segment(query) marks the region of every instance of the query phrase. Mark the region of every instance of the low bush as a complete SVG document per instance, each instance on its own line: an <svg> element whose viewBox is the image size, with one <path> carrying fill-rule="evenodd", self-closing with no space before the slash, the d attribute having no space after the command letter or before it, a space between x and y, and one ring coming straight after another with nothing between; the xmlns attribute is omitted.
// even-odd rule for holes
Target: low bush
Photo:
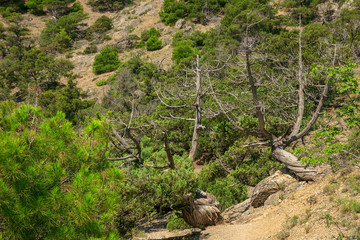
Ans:
<svg viewBox="0 0 360 240"><path fill-rule="evenodd" d="M199 50L193 47L193 42L190 40L185 40L177 43L177 45L173 50L172 59L177 63L179 63L184 60L188 60L193 58L197 55L199 54Z"/></svg>
<svg viewBox="0 0 360 240"><path fill-rule="evenodd" d="M96 74L100 74L113 71L117 69L119 66L121 62L120 62L118 57L118 53L113 47L107 46L105 48L101 50L99 54L95 57L95 60L93 64L93 72Z"/></svg>
<svg viewBox="0 0 360 240"><path fill-rule="evenodd" d="M81 12L72 12L69 14L61 17L57 20L53 19L46 21L46 27L42 31L40 37L40 46L47 50L56 50L65 51L71 47L74 40L78 38L80 31L79 27L82 20L86 18L85 14Z"/></svg>
<svg viewBox="0 0 360 240"><path fill-rule="evenodd" d="M107 84L108 83L107 79L101 79L103 80L99 80L97 83L96 81L96 85L100 87L101 86L103 86Z"/></svg>
<svg viewBox="0 0 360 240"><path fill-rule="evenodd" d="M130 0L91 0L87 3L91 6L96 10L99 11L117 11L122 9L128 4L132 3L134 1Z"/></svg>
<svg viewBox="0 0 360 240"><path fill-rule="evenodd" d="M142 40L135 46L138 48L140 48L146 46L146 49L149 51L154 51L158 50L162 48L162 42L159 38L161 35L160 31L155 29L156 28L151 28L151 29L143 31L140 38Z"/></svg>
<svg viewBox="0 0 360 240"><path fill-rule="evenodd" d="M105 37L105 32L106 32L111 29L112 29L113 25L112 23L112 19L106 16L101 16L103 17L98 18L93 25L89 27L86 31L86 35L85 39L89 40L90 41L94 39L95 37L100 38L100 39Z"/></svg>
<svg viewBox="0 0 360 240"><path fill-rule="evenodd" d="M169 231L180 231L191 227L183 218L179 217L181 213L180 211L173 211L172 215L170 216L169 221L166 227Z"/></svg>
<svg viewBox="0 0 360 240"><path fill-rule="evenodd" d="M89 54L96 53L97 51L97 46L92 44L92 45L89 46L85 48L85 49L83 53L84 54Z"/></svg>
<svg viewBox="0 0 360 240"><path fill-rule="evenodd" d="M230 1L224 0L215 0L209 1L195 0L191 1L179 0L165 0L159 13L160 19L167 25L171 25L171 26L175 25L176 21L180 19L190 19L196 22L204 23L206 16L203 12L207 12L209 14L215 14L225 7L225 5Z"/></svg>
<svg viewBox="0 0 360 240"><path fill-rule="evenodd" d="M146 47L148 51L154 51L158 50L162 48L162 41L156 37L155 36L151 36L147 41L146 43Z"/></svg>

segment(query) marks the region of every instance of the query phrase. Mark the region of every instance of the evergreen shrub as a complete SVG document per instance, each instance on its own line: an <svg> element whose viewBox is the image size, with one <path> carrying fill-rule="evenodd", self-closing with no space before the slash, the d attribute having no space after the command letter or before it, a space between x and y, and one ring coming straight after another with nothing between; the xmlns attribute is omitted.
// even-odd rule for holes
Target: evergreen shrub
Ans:
<svg viewBox="0 0 360 240"><path fill-rule="evenodd" d="M117 69L120 65L120 61L118 57L118 53L113 47L107 46L103 49L102 49L98 55L96 55L95 60L93 64L93 72L96 74L100 74L113 71Z"/></svg>

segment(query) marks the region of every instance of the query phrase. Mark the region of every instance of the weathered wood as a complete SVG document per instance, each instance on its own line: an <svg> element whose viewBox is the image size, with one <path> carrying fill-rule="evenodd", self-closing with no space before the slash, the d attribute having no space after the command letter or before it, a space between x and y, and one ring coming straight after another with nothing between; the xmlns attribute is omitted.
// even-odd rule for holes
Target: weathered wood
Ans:
<svg viewBox="0 0 360 240"><path fill-rule="evenodd" d="M172 154L171 153L171 152L168 141L167 133L165 130L164 135L165 149L169 163L170 164L168 164L171 169L175 169L175 165Z"/></svg>
<svg viewBox="0 0 360 240"><path fill-rule="evenodd" d="M311 181L315 180L315 179L319 174L319 169L311 166L307 167L299 161L297 157L290 153L280 148L275 148L272 152L273 157L279 161L285 164L288 169L298 177L302 180Z"/></svg>
<svg viewBox="0 0 360 240"><path fill-rule="evenodd" d="M189 153L189 157L193 160L195 160L198 148L199 132L201 125L202 116L201 101L202 94L201 91L201 72L199 64L199 55L197 55L196 68L196 90L195 109L196 115L194 123L194 128L193 132L191 148Z"/></svg>
<svg viewBox="0 0 360 240"><path fill-rule="evenodd" d="M189 205L182 209L183 217L188 224L195 227L202 227L211 225L215 225L222 219L220 213L220 204L213 195L202 191L197 188L196 196L195 200L190 194L185 195L181 200L189 201Z"/></svg>

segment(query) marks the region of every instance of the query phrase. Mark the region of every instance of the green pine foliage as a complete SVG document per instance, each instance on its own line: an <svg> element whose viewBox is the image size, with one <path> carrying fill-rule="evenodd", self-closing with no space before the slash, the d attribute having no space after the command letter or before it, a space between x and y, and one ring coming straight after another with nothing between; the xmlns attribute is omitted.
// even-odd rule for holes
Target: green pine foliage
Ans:
<svg viewBox="0 0 360 240"><path fill-rule="evenodd" d="M169 218L169 222L167 224L166 228L170 231L180 231L189 228L191 228L191 226L187 224L183 218L179 217L179 216L181 213L181 211L174 211Z"/></svg>
<svg viewBox="0 0 360 240"><path fill-rule="evenodd" d="M53 50L62 52L70 49L74 40L78 37L80 32L79 25L82 20L86 18L86 14L79 12L70 12L69 14L61 17L57 20L52 19L46 21L46 27L42 31L40 37L40 46L46 50Z"/></svg>
<svg viewBox="0 0 360 240"><path fill-rule="evenodd" d="M149 51L153 51L160 50L162 47L162 41L156 37L155 36L151 36L146 42L146 49Z"/></svg>
<svg viewBox="0 0 360 240"><path fill-rule="evenodd" d="M103 74L101 73L111 72L115 70L119 67L121 62L119 61L118 54L117 50L109 46L106 46L106 47L102 49L98 55L96 55L95 60L93 64L93 72L97 74Z"/></svg>
<svg viewBox="0 0 360 240"><path fill-rule="evenodd" d="M43 92L39 96L39 104L42 108L43 115L47 117L51 117L56 116L57 112L61 112L65 113L66 119L76 124L84 120L84 116L81 115L81 111L86 109L90 107L94 104L94 100L82 100L82 95L80 89L76 87L76 83L73 78L69 78L68 82L66 87L59 90L55 90L55 89Z"/></svg>
<svg viewBox="0 0 360 240"><path fill-rule="evenodd" d="M94 8L96 10L101 12L106 11L117 11L122 9L127 5L132 3L134 1L130 0L90 0L88 4Z"/></svg>
<svg viewBox="0 0 360 240"><path fill-rule="evenodd" d="M26 6L25 1L21 0L3 0L1 3L0 9L0 13L4 18L9 19L9 16L11 19L11 16L15 13L22 13L26 12Z"/></svg>
<svg viewBox="0 0 360 240"><path fill-rule="evenodd" d="M140 48L145 46L148 51L154 51L158 50L162 48L162 42L159 38L161 35L160 31L154 28L151 28L151 29L143 31L140 38L141 40L137 45L136 47Z"/></svg>
<svg viewBox="0 0 360 240"><path fill-rule="evenodd" d="M174 64L167 68L139 57L144 50L154 51L162 48L161 32L154 28L142 32L140 37L131 34L127 38L129 48L140 47L145 48L124 63L120 62L117 49L106 45L95 58L92 72L99 74L115 71L107 78L96 82L97 86L107 84L102 101L86 100L86 94L77 88L71 62L54 55L72 50L74 41L84 38L96 42L85 49L84 54L97 53L96 43L109 37L104 34L112 28L112 20L104 15L88 28L81 25L86 16L80 3L72 0L38 0L18 1L6 0L1 4L0 11L6 22L0 25L0 239L111 239L130 238L137 220L174 210L167 227L171 230L188 228L178 211L184 206L181 197L197 188L213 194L225 209L246 199L248 186L253 186L283 165L273 160L272 149L267 146L274 143L259 137L259 122L245 65L248 59L255 79L254 85L267 130L277 137L286 137L298 115L299 38L302 44L302 75L305 82L305 107L300 132L311 118L316 108L326 83L331 83L323 113L311 128L314 144L303 145L300 141L292 143L286 149L311 166L328 162L335 168L340 160L347 164L356 163L360 154L359 113L359 87L354 68L349 62L356 62L360 55L358 26L360 5L358 0L353 1L350 8L341 9L340 16L327 12L321 15L316 6L324 1L307 1L288 0L275 4L267 0L165 0L160 15L162 22L173 26L179 18L205 24L209 14L219 14L222 18L221 25L206 32L195 31L175 33L171 44ZM180 118L191 120L195 115L194 104L197 54L202 74L201 99L202 126L199 130L197 159L205 165L199 173L194 172L192 160L188 158L194 129L194 121L184 121ZM35 47L21 14L27 11L36 14L52 14L55 18L47 21L40 38L40 49ZM87 3L98 11L117 11L132 1L92 0ZM329 108L335 108L337 116L332 113L331 117L346 122L346 126L327 126ZM164 145L164 131L175 163L175 169L166 168L169 161ZM356 179L348 183L351 192L355 192ZM261 141L261 147L243 147ZM286 14L277 13L279 6ZM63 85L61 79L70 79Z"/></svg>
<svg viewBox="0 0 360 240"><path fill-rule="evenodd" d="M85 39L89 40L90 41L94 40L95 35L98 38L104 38L105 34L108 30L112 29L113 25L112 26L112 21L109 17L105 16L102 16L95 21L95 23L86 30L86 34Z"/></svg>
<svg viewBox="0 0 360 240"><path fill-rule="evenodd" d="M176 43L176 47L173 49L172 60L173 60L177 63L184 61L194 60L195 56L199 54L199 52L195 47L194 49L193 44L195 43L190 40L183 40L185 41L180 41Z"/></svg>
<svg viewBox="0 0 360 240"><path fill-rule="evenodd" d="M75 2L75 0L30 0L25 4L28 9L29 12L37 15L41 15L45 13L44 8L51 14L56 17L62 16L67 14L70 10L69 4Z"/></svg>
<svg viewBox="0 0 360 240"><path fill-rule="evenodd" d="M124 175L120 169L106 167L104 132L107 128L106 123L100 120L92 122L83 132L83 137L93 143L89 145L82 142L72 126L65 118L65 114L59 113L52 118L42 120L40 110L28 105L17 106L10 102L1 102L0 107L1 111L0 124L2 130L0 134L0 142L2 147L0 151L0 190L2 233L8 239L36 239L40 237L46 239L105 238L118 236L115 225L117 217L117 211L121 202L120 198L121 194L120 187L124 180Z"/></svg>
<svg viewBox="0 0 360 240"><path fill-rule="evenodd" d="M162 9L159 13L161 20L167 25L171 26L175 25L176 21L183 18L188 19L194 20L196 22L205 23L206 15L211 14L215 14L224 8L228 1L222 0L212 0L208 1L200 0L185 1L183 0L179 1L175 0L165 0L163 4Z"/></svg>

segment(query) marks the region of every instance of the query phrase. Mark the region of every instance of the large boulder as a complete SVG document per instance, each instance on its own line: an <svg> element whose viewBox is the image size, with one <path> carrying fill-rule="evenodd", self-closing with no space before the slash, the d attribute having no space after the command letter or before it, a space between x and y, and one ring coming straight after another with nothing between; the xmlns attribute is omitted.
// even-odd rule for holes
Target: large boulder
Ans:
<svg viewBox="0 0 360 240"><path fill-rule="evenodd" d="M236 205L230 207L225 210L221 215L225 222L233 222L239 219L244 213L250 209L251 205L251 200L250 198Z"/></svg>
<svg viewBox="0 0 360 240"><path fill-rule="evenodd" d="M264 179L259 183L258 183L253 191L252 195L250 199L251 203L251 207L252 206L255 208L263 206L268 197L276 192L285 190L290 184L297 182L297 180L291 176L287 174L285 174L280 171L276 171L275 174Z"/></svg>

